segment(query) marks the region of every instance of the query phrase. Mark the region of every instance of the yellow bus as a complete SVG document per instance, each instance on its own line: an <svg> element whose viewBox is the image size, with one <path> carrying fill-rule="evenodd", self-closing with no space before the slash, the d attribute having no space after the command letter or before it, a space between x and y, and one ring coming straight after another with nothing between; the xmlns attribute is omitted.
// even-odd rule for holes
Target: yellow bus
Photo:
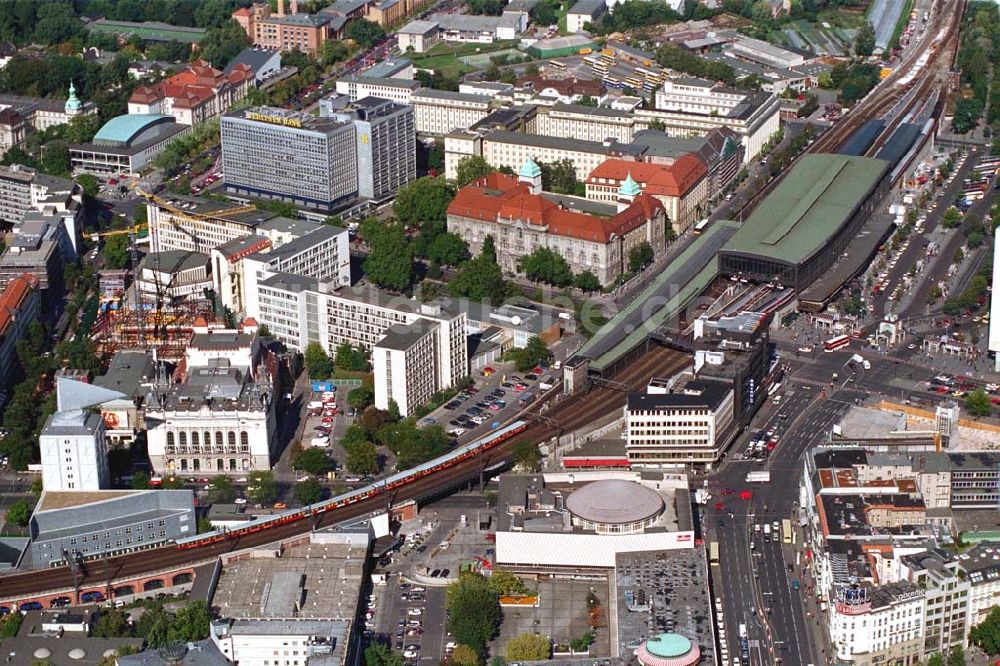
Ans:
<svg viewBox="0 0 1000 666"><path fill-rule="evenodd" d="M782 531L783 543L790 544L792 543L792 527L790 519L782 519Z"/></svg>
<svg viewBox="0 0 1000 666"><path fill-rule="evenodd" d="M718 542L711 541L709 545L709 560L711 565L717 566L720 564L719 551L719 546Z"/></svg>
<svg viewBox="0 0 1000 666"><path fill-rule="evenodd" d="M566 65L558 61L557 61L552 60L549 64L553 67L559 70L566 70Z"/></svg>

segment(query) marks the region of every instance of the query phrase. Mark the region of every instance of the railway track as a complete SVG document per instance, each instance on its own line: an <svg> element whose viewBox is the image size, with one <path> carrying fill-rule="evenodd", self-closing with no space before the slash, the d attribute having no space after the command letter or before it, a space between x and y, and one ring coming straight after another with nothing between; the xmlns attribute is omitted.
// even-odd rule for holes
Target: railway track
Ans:
<svg viewBox="0 0 1000 666"><path fill-rule="evenodd" d="M396 503L411 499L421 500L439 495L443 490L477 478L482 471L507 459L517 444L525 442L541 443L555 436L581 429L594 420L621 410L625 402L625 392L595 385L587 394L568 397L556 403L546 412L544 422L533 422L526 430L502 444L482 458L471 459L442 472L422 478L400 489L392 497L378 496L324 513L313 519L280 525L235 539L184 550L169 545L101 560L88 561L79 578L80 590L99 589L109 597L108 582L158 571L169 571L210 562L228 552L267 544L383 510L389 502ZM0 601L9 606L43 595L74 589L74 576L67 565L52 568L0 576ZM615 382L633 389L645 385L651 377L672 375L690 363L686 354L656 346L614 377Z"/></svg>
<svg viewBox="0 0 1000 666"><path fill-rule="evenodd" d="M916 51L899 63L895 70L866 97L857 104L846 117L820 136L794 159L784 173L788 173L790 169L802 155L832 152L868 120L882 117L893 109L916 84L921 94L912 95L913 100L922 100L935 84L933 74L942 69L950 68L958 43L958 35L966 0L952 0L945 2L936 15L940 17L950 17L950 23L946 33L932 37L930 32L926 39L931 40L927 48ZM740 212L741 219L746 219L755 209L784 179L780 176L769 183L744 204ZM930 53L922 69L908 82L903 80L911 74L929 47ZM940 58L944 55L948 56L946 61Z"/></svg>

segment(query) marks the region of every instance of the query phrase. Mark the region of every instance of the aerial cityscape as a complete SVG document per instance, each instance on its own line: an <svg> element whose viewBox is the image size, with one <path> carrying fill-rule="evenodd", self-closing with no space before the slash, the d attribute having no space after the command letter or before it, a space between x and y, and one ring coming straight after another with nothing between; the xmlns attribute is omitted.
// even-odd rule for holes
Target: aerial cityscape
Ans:
<svg viewBox="0 0 1000 666"><path fill-rule="evenodd" d="M995 666L1000 664L1000 321L1000 242L1000 2L977 0L1 0L0 5L0 662L14 666L430 666L774 666Z"/></svg>

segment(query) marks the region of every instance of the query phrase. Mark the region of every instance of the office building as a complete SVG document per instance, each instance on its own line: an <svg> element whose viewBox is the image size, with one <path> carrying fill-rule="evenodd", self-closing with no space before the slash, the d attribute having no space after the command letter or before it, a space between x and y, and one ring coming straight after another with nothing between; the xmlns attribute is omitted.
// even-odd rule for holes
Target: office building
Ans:
<svg viewBox="0 0 1000 666"><path fill-rule="evenodd" d="M254 550L252 556L224 555L211 603L220 615L210 626L210 638L225 657L234 663L265 666L265 660L274 665L274 651L282 652L280 662L305 666L316 664L335 666L356 663L358 639L354 619L360 615L362 589L367 581L365 566L371 542L367 526L334 531L312 532L307 538L277 544L269 548Z"/></svg>
<svg viewBox="0 0 1000 666"><path fill-rule="evenodd" d="M467 129L484 118L490 113L490 100L480 95L476 95L422 88L413 93L411 98L415 113L416 131L421 134L445 135L456 129Z"/></svg>
<svg viewBox="0 0 1000 666"><path fill-rule="evenodd" d="M656 256L664 250L665 209L657 199L641 192L633 181L622 186L616 206L543 195L541 188L541 168L530 158L523 166L518 179L499 173L494 173L461 189L447 209L447 229L467 241L471 254L478 255L487 236L493 237L501 267L506 272L520 272L520 260L539 246L549 248L564 257L574 273L592 272L603 285L612 282L627 270L629 251L643 243L649 243ZM574 210L569 206L597 210L586 203L599 206L603 216Z"/></svg>
<svg viewBox="0 0 1000 666"><path fill-rule="evenodd" d="M5 391L18 374L16 367L18 361L16 353L16 343L24 337L30 324L38 319L41 299L38 280L32 276L27 274L12 279L0 293L0 391Z"/></svg>
<svg viewBox="0 0 1000 666"><path fill-rule="evenodd" d="M247 68L253 76L254 84L258 86L281 71L281 51L255 47L248 47L239 53L226 67L223 71L224 75L229 76L232 72Z"/></svg>
<svg viewBox="0 0 1000 666"><path fill-rule="evenodd" d="M132 551L159 546L171 541L197 533L193 490L152 490L85 492L60 492L46 488L31 519L31 567L39 569L66 563L68 559L87 559L125 554Z"/></svg>
<svg viewBox="0 0 1000 666"><path fill-rule="evenodd" d="M375 406L380 409L388 409L391 401L395 402L402 416L408 416L419 406L428 403L436 391L438 373L435 366L440 355L435 348L439 339L436 334L439 324L428 320L419 320L409 324L396 324L389 328L382 339L372 348L372 363L375 380Z"/></svg>
<svg viewBox="0 0 1000 666"><path fill-rule="evenodd" d="M662 203L676 234L682 233L701 217L709 195L707 167L697 156L688 154L668 165L610 159L605 161L590 173L586 181L586 198L602 201L616 201L619 189L630 177L643 192L654 197Z"/></svg>
<svg viewBox="0 0 1000 666"><path fill-rule="evenodd" d="M925 602L924 617L923 653L928 656L935 653L949 654L953 646L966 647L967 643L969 599L972 584L958 557L940 548L933 548L921 553L900 557L902 569L907 580L923 590Z"/></svg>
<svg viewBox="0 0 1000 666"><path fill-rule="evenodd" d="M38 283L40 289L44 292L52 291L53 297L61 296L64 259L61 249L60 236L63 230L57 226L51 226L40 220L29 220L21 224L17 235L9 238L9 244L0 257L0 288L4 287L16 278L29 273Z"/></svg>
<svg viewBox="0 0 1000 666"><path fill-rule="evenodd" d="M277 11L273 13L268 3L255 3L248 7L237 9L231 16L241 26L255 47L283 51L298 50L318 57L325 42L329 37L331 17L323 14L299 14L297 0L291 0L290 13L285 13L285 0L278 0Z"/></svg>
<svg viewBox="0 0 1000 666"><path fill-rule="evenodd" d="M413 107L370 96L356 100L352 105L327 113L328 118L354 125L356 143L358 196L377 201L382 201L392 196L400 188L416 178L416 133Z"/></svg>
<svg viewBox="0 0 1000 666"><path fill-rule="evenodd" d="M421 53L427 51L437 43L441 35L439 22L422 19L413 21L402 27L397 33L400 50L405 53L411 50L416 53Z"/></svg>
<svg viewBox="0 0 1000 666"><path fill-rule="evenodd" d="M145 416L150 464L155 472L168 475L241 474L256 470L268 470L275 445L276 407L273 368L256 337L257 326L248 319L239 330L209 330L203 320L195 323L194 333L185 352L183 381L171 384L161 371L145 402Z"/></svg>
<svg viewBox="0 0 1000 666"><path fill-rule="evenodd" d="M358 180L355 130L352 124L272 107L257 107L230 112L222 117L221 138L226 191L234 195L284 201L300 207L330 212L356 195Z"/></svg>
<svg viewBox="0 0 1000 666"><path fill-rule="evenodd" d="M604 142L610 139L623 143L631 142L637 129L634 112L603 107L594 107L576 104L557 104L539 108L536 127L536 134L549 137Z"/></svg>
<svg viewBox="0 0 1000 666"><path fill-rule="evenodd" d="M390 100L399 104L411 104L414 93L422 87L418 81L396 78L375 78L368 76L349 76L341 78L336 81L336 94L347 96L351 102L370 96ZM320 98L320 115L324 115L325 108L331 111L335 108L329 104L329 97Z"/></svg>
<svg viewBox="0 0 1000 666"><path fill-rule="evenodd" d="M309 278L339 286L350 285L350 258L348 234L346 230L324 225L307 234L275 247L268 246L255 253L242 256L232 252L245 244L227 244L212 251L216 259L213 265L233 269L218 282L220 294L224 303L233 310L254 318L260 317L259 292L259 283L276 274L286 273ZM261 237L253 236L242 240L252 243Z"/></svg>
<svg viewBox="0 0 1000 666"><path fill-rule="evenodd" d="M745 150L745 160L751 160L757 157L762 147L779 130L780 105L776 95L766 92L741 91L710 81L686 77L667 80L655 96L655 110L636 110L636 118L648 126L650 121L658 120L666 125L666 134L673 136L689 136L703 134L716 127L728 127L741 135Z"/></svg>
<svg viewBox="0 0 1000 666"><path fill-rule="evenodd" d="M173 115L155 114L133 114L114 117L103 125L90 144L69 144L71 164L74 170L90 173L103 177L136 174L144 168L174 140L191 130L191 125L178 123Z"/></svg>
<svg viewBox="0 0 1000 666"><path fill-rule="evenodd" d="M86 410L109 400L124 397L120 392L65 378L57 378L57 410L47 420L39 437L41 455L43 487L50 491L96 491L108 487L110 481L104 423L99 413Z"/></svg>
<svg viewBox="0 0 1000 666"><path fill-rule="evenodd" d="M224 72L212 68L206 61L198 59L191 63L186 70L151 85L136 87L128 102L128 114L172 115L179 124L193 125L219 116L244 97L256 83L254 71L247 64L237 64Z"/></svg>
<svg viewBox="0 0 1000 666"><path fill-rule="evenodd" d="M710 470L737 431L733 413L733 391L731 386L722 381L697 379L689 376L682 378L672 386L669 392L630 393L625 409L628 460L633 467L652 467L686 465L695 465Z"/></svg>
<svg viewBox="0 0 1000 666"><path fill-rule="evenodd" d="M0 166L0 222L11 227L11 234L20 235L20 224L29 219L40 220L47 226L62 227L57 231L65 258L69 260L76 258L78 243L78 232L84 212L82 189L71 180L42 174L22 165Z"/></svg>

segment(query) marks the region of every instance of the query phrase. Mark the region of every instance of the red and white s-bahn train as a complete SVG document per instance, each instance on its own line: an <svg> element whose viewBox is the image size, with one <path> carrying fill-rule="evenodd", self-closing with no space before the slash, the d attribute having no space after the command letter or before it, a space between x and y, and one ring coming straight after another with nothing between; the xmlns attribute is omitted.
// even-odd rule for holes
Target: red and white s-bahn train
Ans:
<svg viewBox="0 0 1000 666"><path fill-rule="evenodd" d="M281 525L306 519L362 501L378 495L394 491L429 475L452 467L493 448L528 428L527 421L516 421L486 436L427 462L339 496L302 508L294 509L259 520L254 521L245 527L210 532L177 540L174 545L179 549L190 549L234 539Z"/></svg>

